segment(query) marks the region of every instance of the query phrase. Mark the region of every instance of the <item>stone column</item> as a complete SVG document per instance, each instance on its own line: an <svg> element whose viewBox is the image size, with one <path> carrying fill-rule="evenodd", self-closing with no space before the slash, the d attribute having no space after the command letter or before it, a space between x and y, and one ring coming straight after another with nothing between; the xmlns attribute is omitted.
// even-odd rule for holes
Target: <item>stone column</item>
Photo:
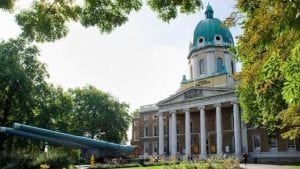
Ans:
<svg viewBox="0 0 300 169"><path fill-rule="evenodd" d="M247 128L246 124L242 121L241 123L242 127L242 131L241 129L242 135L242 152L247 153L248 153L248 145L247 132Z"/></svg>
<svg viewBox="0 0 300 169"><path fill-rule="evenodd" d="M237 102L235 101L232 102L233 106L234 123L234 131L235 147L235 156L238 158L242 157L241 156L241 135L240 126L240 122L239 107Z"/></svg>
<svg viewBox="0 0 300 169"><path fill-rule="evenodd" d="M185 155L187 159L191 154L191 133L190 126L191 128L190 123L190 110L188 109L184 109L185 115Z"/></svg>
<svg viewBox="0 0 300 169"><path fill-rule="evenodd" d="M177 135L176 128L177 130L176 123L176 111L172 111L171 114L172 114L172 118L171 122L172 130L171 128L172 134L171 133L172 141L171 148L172 152L171 150L172 154L170 154L174 157L176 157L177 151Z"/></svg>
<svg viewBox="0 0 300 169"><path fill-rule="evenodd" d="M169 155L173 154L172 153L172 147L171 149L172 145L172 119L170 115L172 114L170 112L169 117Z"/></svg>
<svg viewBox="0 0 300 169"><path fill-rule="evenodd" d="M217 155L222 156L223 154L223 142L222 138L223 140L222 133L222 120L221 107L221 103L215 105L216 109L216 127L217 143Z"/></svg>
<svg viewBox="0 0 300 169"><path fill-rule="evenodd" d="M158 113L159 117L159 155L163 155L164 153L164 129L163 116L163 112L160 112Z"/></svg>
<svg viewBox="0 0 300 169"><path fill-rule="evenodd" d="M206 124L205 119L206 121L205 112L205 106L201 106L199 107L200 111L200 145L201 149L200 158L203 159L207 158L206 143L207 138L206 135Z"/></svg>

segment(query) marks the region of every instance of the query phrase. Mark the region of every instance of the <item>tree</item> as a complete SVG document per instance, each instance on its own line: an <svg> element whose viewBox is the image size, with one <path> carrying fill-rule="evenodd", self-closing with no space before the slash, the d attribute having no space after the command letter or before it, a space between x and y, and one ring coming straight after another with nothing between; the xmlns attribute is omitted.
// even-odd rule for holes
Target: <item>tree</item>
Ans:
<svg viewBox="0 0 300 169"><path fill-rule="evenodd" d="M69 21L79 21L84 27L97 26L101 32L109 33L115 28L122 25L128 20L128 16L131 12L140 10L142 4L142 0L85 0L83 4L75 3L74 0L34 0L30 9L23 10L16 15L16 20L22 30L21 36L33 41L34 40L38 42L45 42L54 41L66 36L68 32L66 24ZM168 21L176 17L178 12L185 13L191 13L196 11L199 7L203 7L201 1L197 0L147 0L148 4L153 10L157 12L159 17L164 21ZM0 8L12 12L15 6L16 0L2 0L0 3Z"/></svg>
<svg viewBox="0 0 300 169"><path fill-rule="evenodd" d="M0 126L11 126L14 122L18 122L22 123L32 121L34 121L36 114L35 108L39 99L39 95L44 89L46 85L45 79L48 75L45 68L44 64L41 63L36 59L39 54L37 47L28 45L24 40L20 39L12 40L12 39L7 42L0 42L0 110ZM3 143L8 137L4 135L0 135L0 148L3 148Z"/></svg>
<svg viewBox="0 0 300 169"><path fill-rule="evenodd" d="M91 86L87 86L87 87L70 90L74 103L74 113L72 117L73 125L77 127L77 131L75 131L76 134L89 136L91 138L96 138L117 143L119 143L125 138L126 140L126 133L128 128L131 121L131 117L128 112L129 105L125 103L121 103L115 98L109 94L101 91Z"/></svg>
<svg viewBox="0 0 300 169"><path fill-rule="evenodd" d="M138 109L136 109L131 113L133 118L134 117L141 115L140 114L140 110Z"/></svg>
<svg viewBox="0 0 300 169"><path fill-rule="evenodd" d="M260 126L266 126L269 132L280 129L287 131L281 135L285 138L289 138L293 139L300 136L300 63L299 57L300 43L300 2L291 0L268 0L252 1L238 0L237 7L244 16L243 25L244 33L239 39L237 47L238 59L243 63L242 72L236 76L240 79L240 84L237 90L239 99L243 110L243 117L246 122Z"/></svg>
<svg viewBox="0 0 300 169"><path fill-rule="evenodd" d="M63 90L63 88L59 87L54 87L54 86L50 84L49 83L43 92L38 95L41 99L38 103L36 110L36 118L39 119L34 122L30 123L32 125L47 129L52 130L63 132L72 133L75 129L79 127L80 126L72 126L72 113L74 108L74 104L70 93Z"/></svg>

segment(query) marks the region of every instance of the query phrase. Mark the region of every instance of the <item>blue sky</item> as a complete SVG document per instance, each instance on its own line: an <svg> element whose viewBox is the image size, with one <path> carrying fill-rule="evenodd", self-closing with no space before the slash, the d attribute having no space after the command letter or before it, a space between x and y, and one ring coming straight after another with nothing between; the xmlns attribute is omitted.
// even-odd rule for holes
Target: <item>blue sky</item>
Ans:
<svg viewBox="0 0 300 169"><path fill-rule="evenodd" d="M48 81L66 88L82 87L88 85L92 85L102 90L110 93L122 101L129 103L132 111L142 105L155 103L175 93L179 87L181 79L183 74L188 74L188 62L187 58L189 41L191 39L193 31L197 23L204 18L204 9L192 15L180 15L169 23L165 23L158 19L156 15L145 5L140 11L131 14L128 22L122 26L116 29L111 34L102 34L95 28L85 28L77 23L69 23L70 32L67 37L52 43L48 43L38 44L41 51L40 61L47 65L47 69L50 74ZM20 32L19 26L15 23L13 15L4 12L0 12L0 18L2 25L0 28L0 39L5 40L12 37L16 37ZM213 0L209 1L214 10L214 17L224 20L233 10L235 1L231 0ZM241 35L241 28L234 28L230 30L234 36ZM17 6L17 10L23 8L22 4ZM207 6L207 1L205 0L203 5Z"/></svg>

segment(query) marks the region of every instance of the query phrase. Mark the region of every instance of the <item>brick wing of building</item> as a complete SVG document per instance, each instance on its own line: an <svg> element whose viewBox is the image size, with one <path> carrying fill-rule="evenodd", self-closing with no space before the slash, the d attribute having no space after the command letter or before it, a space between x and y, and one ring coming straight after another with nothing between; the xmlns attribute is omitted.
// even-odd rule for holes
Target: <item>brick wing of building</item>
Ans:
<svg viewBox="0 0 300 169"><path fill-rule="evenodd" d="M138 146L140 156L147 158L150 156L159 156L174 157L182 159L191 158L199 158L204 159L214 154L221 155L233 155L241 159L242 153L248 153L251 158L260 160L269 161L279 160L300 161L300 144L299 139L293 140L284 140L280 137L280 133L275 133L271 135L267 135L265 128L255 128L244 124L241 119L242 110L239 105L237 97L234 89L237 83L231 76L236 71L234 55L229 50L234 44L231 32L223 26L221 21L213 16L213 11L212 6L208 5L205 12L206 18L198 23L194 31L193 37L190 44L190 49L187 57L190 70L190 74L189 78L183 77L180 88L175 94L155 104L140 107L140 115L133 118L132 137L132 145Z"/></svg>

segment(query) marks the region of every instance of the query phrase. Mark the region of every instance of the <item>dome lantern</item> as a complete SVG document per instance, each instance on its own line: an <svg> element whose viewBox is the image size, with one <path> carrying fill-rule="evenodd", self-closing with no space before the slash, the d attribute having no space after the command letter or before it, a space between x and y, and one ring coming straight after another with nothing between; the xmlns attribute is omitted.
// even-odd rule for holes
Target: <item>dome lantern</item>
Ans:
<svg viewBox="0 0 300 169"><path fill-rule="evenodd" d="M207 8L206 6L205 16L206 14L206 19L212 19L213 18L213 14L214 12L212 7L208 2Z"/></svg>

